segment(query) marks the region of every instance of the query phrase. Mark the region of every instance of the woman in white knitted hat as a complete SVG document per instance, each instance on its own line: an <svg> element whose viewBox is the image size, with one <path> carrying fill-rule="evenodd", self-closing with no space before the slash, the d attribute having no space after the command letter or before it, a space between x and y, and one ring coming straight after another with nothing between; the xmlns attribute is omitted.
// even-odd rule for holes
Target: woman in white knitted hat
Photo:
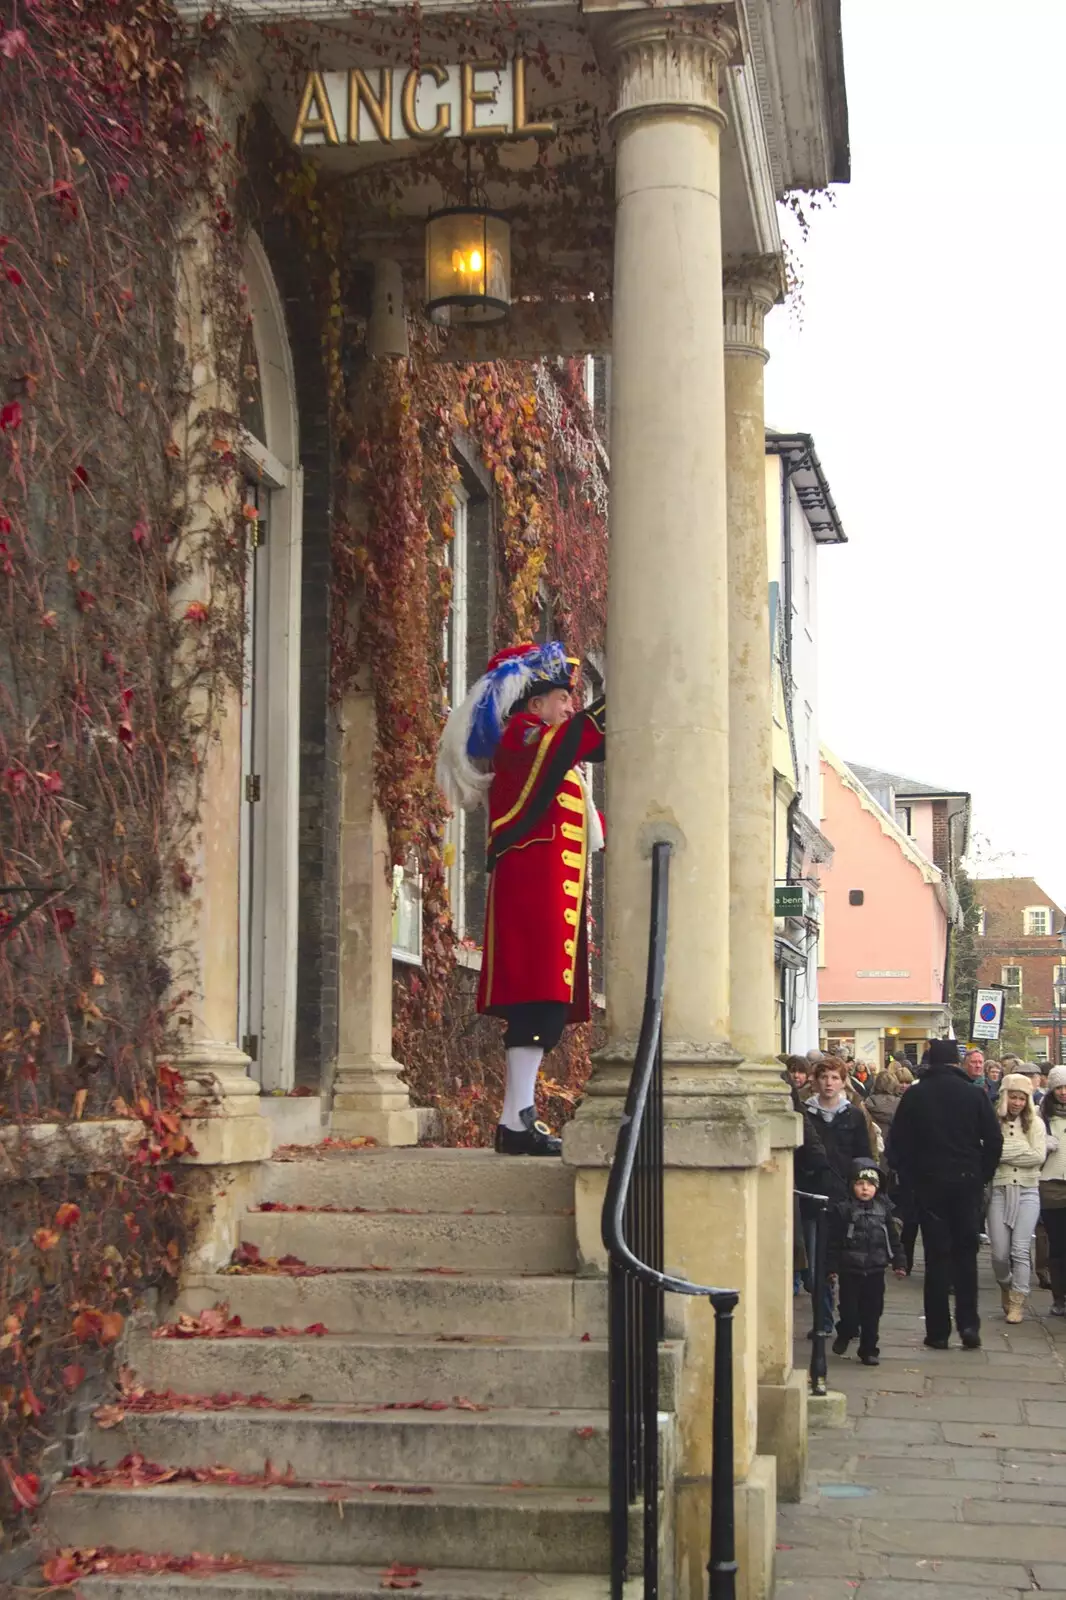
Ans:
<svg viewBox="0 0 1066 1600"><path fill-rule="evenodd" d="M1048 1241L1048 1271L1052 1296L1051 1315L1066 1316L1066 1065L1052 1067L1047 1080L1047 1090L1039 1109L1047 1131L1047 1158L1040 1174L1040 1191L1041 1218Z"/></svg>
<svg viewBox="0 0 1066 1600"><path fill-rule="evenodd" d="M1002 1154L994 1176L987 1218L993 1268L1001 1293L1003 1307L1008 1323L1021 1323L1030 1287L1030 1256L1033 1237L1040 1214L1039 1180L1046 1155L1046 1128L1034 1105L1031 1080L1021 1072L1004 1075L996 1107L1004 1138Z"/></svg>

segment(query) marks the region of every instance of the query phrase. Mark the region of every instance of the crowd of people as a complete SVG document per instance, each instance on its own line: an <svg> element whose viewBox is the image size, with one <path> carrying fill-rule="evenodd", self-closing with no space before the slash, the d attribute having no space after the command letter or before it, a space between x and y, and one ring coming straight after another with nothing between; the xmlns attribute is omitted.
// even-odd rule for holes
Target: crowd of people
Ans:
<svg viewBox="0 0 1066 1600"><path fill-rule="evenodd" d="M993 1061L975 1047L962 1054L956 1040L933 1040L919 1062L898 1053L876 1073L852 1059L842 1046L783 1057L784 1075L803 1120L803 1143L796 1152L797 1228L795 1291L812 1290L818 1219L824 1209L827 1216L827 1279L819 1315L821 1331L837 1334L831 1348L841 1356L856 1338L861 1362L878 1365L878 1332L888 1269L903 1277L913 1271L916 1239L921 1232L924 1255L925 1345L946 1350L954 1323L964 1348L980 1347L977 1260L981 1243L988 1244L1007 1322L1022 1322L1034 1276L1051 1293L1050 1315L1066 1317L1066 1065L1045 1069L1009 1055Z"/></svg>

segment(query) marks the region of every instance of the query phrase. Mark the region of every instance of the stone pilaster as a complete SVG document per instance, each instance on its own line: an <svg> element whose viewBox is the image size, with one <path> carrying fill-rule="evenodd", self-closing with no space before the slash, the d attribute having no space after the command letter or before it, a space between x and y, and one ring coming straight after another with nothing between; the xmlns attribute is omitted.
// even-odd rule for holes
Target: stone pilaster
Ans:
<svg viewBox="0 0 1066 1600"><path fill-rule="evenodd" d="M336 1134L368 1136L387 1146L414 1145L418 1140L418 1119L400 1075L402 1068L392 1057L392 891L387 826L374 798L375 717L371 694L352 691L341 704L340 900L339 921L339 1036L331 1125Z"/></svg>
<svg viewBox="0 0 1066 1600"><path fill-rule="evenodd" d="M724 302L729 592L730 709L729 828L730 880L730 1020L733 1040L745 1058L742 1072L759 1094L768 1127L770 1152L758 1175L758 1300L759 1448L777 1458L780 1493L791 1500L801 1494L806 1462L806 1393L804 1377L792 1370L793 1314L793 1150L801 1133L775 1058L773 933L774 823L771 654L765 487L764 319L783 291L782 264L774 257L736 264L725 276Z"/></svg>
<svg viewBox="0 0 1066 1600"><path fill-rule="evenodd" d="M175 1018L181 1042L173 1063L188 1079L189 1132L197 1151L188 1161L204 1166L258 1163L271 1154L271 1132L259 1109L259 1085L249 1075L250 1060L237 1046L240 896L241 698L234 690L194 689L190 721L207 730L197 786L176 797L170 851L176 875L190 880L188 893L173 893L168 933L174 952L172 988L182 1002ZM210 297L203 285L211 280L217 231L213 214L190 214L178 263L178 339L191 381L188 409L175 430L175 442L188 468L185 490L188 509L183 582L171 594L175 617L181 618L192 602L211 608L220 578L212 568L212 531L215 520L232 521L237 486L223 487L200 472L208 438L217 431L217 414L236 411L236 398L220 373ZM217 120L221 118L219 93L210 73L195 78ZM195 812L195 822L186 827L185 814Z"/></svg>
<svg viewBox="0 0 1066 1600"><path fill-rule="evenodd" d="M673 845L664 1023L665 1149L665 1247L670 1267L697 1281L741 1290L735 1333L735 1468L747 1552L772 1550L774 1462L757 1456L759 1169L770 1157L767 1123L731 1039L729 961L729 643L725 396L720 193L720 72L737 45L733 29L710 18L648 10L616 14L602 23L597 46L615 78L616 194L612 394L612 511L609 586L608 816L606 978L609 1041L596 1062L585 1100L564 1138L564 1158L577 1168L577 1230L582 1265L591 1273L605 1266L599 1230L603 1191L639 1033L646 971L651 847L663 838ZM678 1593L693 1600L704 1593L710 1487L713 1316L700 1304L688 1313L676 1510ZM741 1562L739 1594L746 1600L764 1596L771 1564L761 1557Z"/></svg>

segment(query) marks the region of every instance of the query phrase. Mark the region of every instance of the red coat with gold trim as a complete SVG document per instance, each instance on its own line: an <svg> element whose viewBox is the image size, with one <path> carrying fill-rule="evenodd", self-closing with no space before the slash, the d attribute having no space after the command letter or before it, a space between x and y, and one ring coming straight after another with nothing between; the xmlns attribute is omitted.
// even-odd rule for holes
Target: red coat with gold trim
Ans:
<svg viewBox="0 0 1066 1600"><path fill-rule="evenodd" d="M584 900L589 848L589 828L584 789L574 768L577 762L604 759L604 708L601 700L554 729L525 710L510 717L493 760L494 775L489 794L489 885L478 1010L498 1013L515 1004L550 1001L571 1005L571 1022L587 1020L590 1014L589 969Z"/></svg>

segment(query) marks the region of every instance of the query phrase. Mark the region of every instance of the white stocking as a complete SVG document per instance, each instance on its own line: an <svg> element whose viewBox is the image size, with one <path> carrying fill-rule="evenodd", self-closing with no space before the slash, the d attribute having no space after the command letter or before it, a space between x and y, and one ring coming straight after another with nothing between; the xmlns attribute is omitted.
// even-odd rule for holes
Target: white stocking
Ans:
<svg viewBox="0 0 1066 1600"><path fill-rule="evenodd" d="M505 1099L500 1121L503 1126L513 1131L519 1132L525 1129L518 1113L535 1104L535 1094L537 1074L545 1052L540 1046L517 1046L506 1049L507 1069Z"/></svg>

